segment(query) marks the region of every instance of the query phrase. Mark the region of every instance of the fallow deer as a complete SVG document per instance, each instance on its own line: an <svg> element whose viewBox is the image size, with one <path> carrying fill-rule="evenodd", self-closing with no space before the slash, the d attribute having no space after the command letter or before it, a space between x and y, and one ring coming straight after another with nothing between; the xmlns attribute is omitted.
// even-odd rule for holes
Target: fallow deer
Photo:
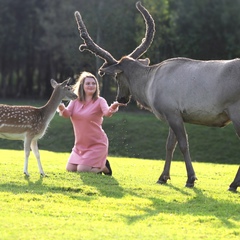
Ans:
<svg viewBox="0 0 240 240"><path fill-rule="evenodd" d="M58 84L55 80L51 79L51 84L54 89L52 94L48 102L44 106L40 107L28 106L24 106L0 105L0 138L8 139L13 140L23 140L24 142L25 161L24 164L24 174L29 177L28 168L28 161L30 153L31 148L37 160L38 164L39 171L42 176L46 176L41 165L39 150L37 141L45 134L47 128L55 113L58 106L63 99L72 100L77 98L76 94L73 93L72 88L67 84L71 81L68 79Z"/></svg>
<svg viewBox="0 0 240 240"><path fill-rule="evenodd" d="M169 59L155 65L149 66L149 59L139 59L147 50L150 46L154 37L155 29L154 21L148 11L142 6L140 2L136 2L136 7L142 15L145 21L146 27L145 37L140 45L130 54L117 61L111 54L94 43L88 33L85 25L79 12L75 12L75 16L80 34L80 37L84 40L84 44L80 45L80 51L87 50L106 61L99 70L100 75L107 74L115 76L118 86L118 91L117 98L118 102L126 104L130 101L132 95L139 104L153 112L157 118L166 122L169 126L169 134L166 145L166 158L163 171L158 180L158 183L166 183L170 176L170 165L177 142L184 157L188 177L186 184L187 187L193 187L196 177L192 164L189 150L189 146L184 122L193 124L197 124L206 126L223 127L232 122L238 137L240 134L240 59L227 60L203 61L184 58L177 58ZM229 190L235 191L240 184L240 166L233 181L230 185Z"/></svg>

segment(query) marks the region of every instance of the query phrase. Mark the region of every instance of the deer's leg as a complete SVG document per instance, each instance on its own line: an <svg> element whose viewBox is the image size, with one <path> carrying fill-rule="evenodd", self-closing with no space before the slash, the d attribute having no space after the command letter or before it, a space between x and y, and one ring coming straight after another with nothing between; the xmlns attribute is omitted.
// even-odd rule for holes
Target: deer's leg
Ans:
<svg viewBox="0 0 240 240"><path fill-rule="evenodd" d="M37 160L39 171L41 176L45 176L45 174L42 167L40 159L40 155L38 147L37 140L33 139L31 143L31 148Z"/></svg>
<svg viewBox="0 0 240 240"><path fill-rule="evenodd" d="M24 152L25 156L24 167L24 174L27 176L29 176L28 169L28 161L30 153L30 150L31 138L27 137L25 137L24 142Z"/></svg>
<svg viewBox="0 0 240 240"><path fill-rule="evenodd" d="M181 117L177 116L170 116L168 120L169 124L169 125L175 134L177 139L180 150L183 155L185 162L187 173L188 178L185 186L188 187L193 187L194 185L195 180L197 180L194 169L193 168L190 155L188 142L187 135L183 121Z"/></svg>
<svg viewBox="0 0 240 240"><path fill-rule="evenodd" d="M169 133L166 144L166 155L164 167L163 171L158 180L157 183L163 184L167 182L168 179L170 179L170 175L171 159L172 161L174 151L176 146L177 140L175 135L171 128L169 128Z"/></svg>

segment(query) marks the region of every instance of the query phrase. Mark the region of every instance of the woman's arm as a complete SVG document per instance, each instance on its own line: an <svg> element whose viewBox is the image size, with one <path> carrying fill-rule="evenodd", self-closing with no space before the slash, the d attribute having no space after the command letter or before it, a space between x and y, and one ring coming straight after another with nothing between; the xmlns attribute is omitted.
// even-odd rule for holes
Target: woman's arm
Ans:
<svg viewBox="0 0 240 240"><path fill-rule="evenodd" d="M102 101L101 102L101 106L104 116L110 117L119 110L119 106L126 106L126 104L123 104L116 101L114 102L109 106L108 105L105 99Z"/></svg>
<svg viewBox="0 0 240 240"><path fill-rule="evenodd" d="M62 102L60 105L59 105L57 110L58 110L60 116L67 118L69 118L72 114L73 109L74 105L74 101L70 101L69 105L66 107L65 106Z"/></svg>

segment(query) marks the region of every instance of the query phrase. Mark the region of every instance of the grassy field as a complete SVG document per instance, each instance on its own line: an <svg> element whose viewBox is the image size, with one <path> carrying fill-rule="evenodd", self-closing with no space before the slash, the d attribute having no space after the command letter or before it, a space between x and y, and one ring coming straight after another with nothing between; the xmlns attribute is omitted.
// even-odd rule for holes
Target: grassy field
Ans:
<svg viewBox="0 0 240 240"><path fill-rule="evenodd" d="M143 159L165 159L165 145L168 132L168 127L165 123L158 120L153 114L143 110L129 112L127 106L110 118L104 118L103 127L109 138L110 147L108 152L112 156L119 156ZM240 142L235 133L232 124L224 128L212 128L187 124L186 126L188 133L191 154L193 162L209 162L222 163L239 164L239 152ZM59 152L70 152L72 148L74 140L73 132L71 123L69 119L64 119L56 114L49 127L46 134L39 142L39 148L50 151ZM23 149L23 143L20 141L13 141L0 139L0 149L10 149L19 150ZM182 155L177 147L174 155L174 159L181 160L183 159ZM38 102L17 102L20 104L42 105L44 103Z"/></svg>
<svg viewBox="0 0 240 240"><path fill-rule="evenodd" d="M23 177L23 151L7 150L0 150L1 159L0 164L0 240L17 239L31 240L52 239L60 240L69 239L89 240L110 239L133 239L154 240L165 239L184 240L201 239L236 240L240 238L240 194L227 191L228 185L232 181L238 165L230 165L206 163L194 163L198 180L194 189L185 188L186 175L184 163L176 161L172 164L171 179L167 185L155 184L163 168L163 160L142 160L131 158L109 157L113 170L113 177L101 175L69 173L65 171L65 165L69 154L40 150L41 154L43 167L48 176L43 178L39 177L36 160L31 153L29 165L30 178Z"/></svg>

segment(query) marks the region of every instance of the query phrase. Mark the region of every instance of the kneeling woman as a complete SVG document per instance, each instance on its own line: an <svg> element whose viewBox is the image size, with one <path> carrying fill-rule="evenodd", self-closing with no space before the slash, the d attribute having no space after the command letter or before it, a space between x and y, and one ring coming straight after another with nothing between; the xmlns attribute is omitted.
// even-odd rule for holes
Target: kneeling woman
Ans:
<svg viewBox="0 0 240 240"><path fill-rule="evenodd" d="M103 119L104 116L111 117L113 113L118 112L118 107L124 105L117 102L115 102L109 107L106 100L102 97L99 96L99 85L95 76L88 72L83 72L74 86L75 92L79 97L75 100L71 101L67 107L62 104L58 106L59 114L66 118L70 118L73 126L75 138L75 143L68 161L66 168L68 171L89 172L100 173L102 172L107 175L112 175L112 172L109 161L107 160L109 141L108 143L108 138L102 127Z"/></svg>

